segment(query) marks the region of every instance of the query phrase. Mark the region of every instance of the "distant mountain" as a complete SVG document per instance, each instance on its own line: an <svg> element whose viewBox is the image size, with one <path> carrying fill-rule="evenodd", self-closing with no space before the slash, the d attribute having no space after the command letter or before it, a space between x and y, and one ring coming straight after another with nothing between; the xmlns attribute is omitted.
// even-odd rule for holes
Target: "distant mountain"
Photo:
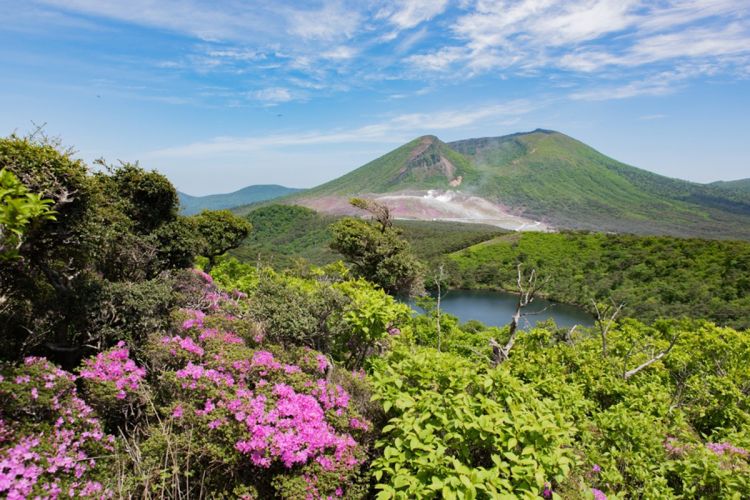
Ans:
<svg viewBox="0 0 750 500"><path fill-rule="evenodd" d="M434 136L420 137L345 175L315 188L284 198L284 202L304 205L326 213L353 213L347 199L355 195L377 199L389 205L398 218L433 219L488 223L512 229L535 230L570 228L632 233L750 239L750 197L717 185L701 184L665 177L621 163L602 154L583 143L558 132L538 129L532 132L444 143Z"/></svg>
<svg viewBox="0 0 750 500"><path fill-rule="evenodd" d="M750 191L750 178L731 181L719 181L711 183L710 185L722 188L743 190Z"/></svg>
<svg viewBox="0 0 750 500"><path fill-rule="evenodd" d="M300 189L286 187L278 185L252 185L231 193L202 196L192 196L178 191L181 208L181 212L185 215L189 215L197 213L205 209L214 210L226 209L259 202L270 200L301 191Z"/></svg>
<svg viewBox="0 0 750 500"><path fill-rule="evenodd" d="M734 200L743 202L750 203L750 178L742 179L731 181L720 181L714 182L708 185L719 190L723 196L727 196Z"/></svg>

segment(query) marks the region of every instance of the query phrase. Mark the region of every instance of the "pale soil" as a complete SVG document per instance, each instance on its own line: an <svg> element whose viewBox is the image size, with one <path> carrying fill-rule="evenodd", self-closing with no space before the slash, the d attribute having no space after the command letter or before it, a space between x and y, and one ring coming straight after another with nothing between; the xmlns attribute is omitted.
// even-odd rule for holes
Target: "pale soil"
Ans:
<svg viewBox="0 0 750 500"><path fill-rule="evenodd" d="M405 191L383 194L358 195L387 205L396 219L433 220L488 224L506 229L520 231L548 231L553 229L544 223L510 213L506 208L480 197L455 191L431 190L427 191ZM361 215L360 211L350 206L347 197L328 196L317 198L299 200L297 203L321 212L338 215Z"/></svg>

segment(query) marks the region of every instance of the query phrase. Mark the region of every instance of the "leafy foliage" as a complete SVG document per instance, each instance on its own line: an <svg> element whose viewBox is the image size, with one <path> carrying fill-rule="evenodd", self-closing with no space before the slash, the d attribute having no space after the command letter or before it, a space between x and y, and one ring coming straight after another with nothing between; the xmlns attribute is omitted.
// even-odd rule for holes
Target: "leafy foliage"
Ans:
<svg viewBox="0 0 750 500"><path fill-rule="evenodd" d="M373 364L373 382L390 420L379 443L384 454L372 463L382 497L441 496L483 497L487 488L503 488L518 497L526 494L580 499L597 495L628 498L639 495L650 498L740 498L750 484L750 464L747 389L750 385L750 372L740 360L750 354L750 331L738 331L699 321L660 321L651 328L628 318L609 331L607 355L603 354L598 332L581 330L570 333L546 324L519 335L509 361L490 370L486 350L487 334L471 325L472 334L452 323L446 314L444 353L412 343L433 343L434 333L402 336L403 345ZM553 421L562 435L549 428L542 433L548 440L560 435L561 451L567 459L552 464L568 464L569 468L553 476L546 468L541 476L524 482L522 472L502 468L517 457L527 458L526 465L544 466L546 458L556 453L553 440L540 456L541 442L519 444L525 439L515 434L510 455L500 439L490 448L499 455L494 462L473 463L487 439L523 429L523 421L535 425ZM627 379L623 373L643 363L676 339L670 354ZM505 422L483 428L481 421L507 415L508 408L518 410ZM416 317L413 328L423 330L435 324ZM501 468L483 477L482 472L493 465ZM471 437L485 429L484 439ZM502 340L507 331L493 331ZM464 445L478 454L465 453ZM486 397L499 404L487 404Z"/></svg>
<svg viewBox="0 0 750 500"><path fill-rule="evenodd" d="M334 237L330 247L341 254L352 266L355 275L365 278L379 285L387 292L393 294L408 294L418 292L422 285L422 266L412 254L408 243L400 237L400 231L391 227L381 229L366 221L350 218L344 218L332 225L331 230Z"/></svg>
<svg viewBox="0 0 750 500"><path fill-rule="evenodd" d="M563 421L553 402L540 400L537 393L504 370L477 370L476 365L455 355L421 349L413 352L397 350L389 361L379 363L373 379L377 394L390 418L378 443L383 455L373 462L373 471L383 498L470 498L512 495L516 497L537 498L550 481L562 482L569 472L574 458L570 450L572 425Z"/></svg>
<svg viewBox="0 0 750 500"><path fill-rule="evenodd" d="M229 251L230 255L247 262L260 262L278 269L286 269L298 267L299 260L304 259L314 265L325 265L336 261L340 257L329 247L333 237L328 227L339 218L319 213L305 207L293 205L270 205L255 209L246 215L253 226L253 230L249 237L235 250ZM488 240L505 232L496 227L472 224L432 221L394 220L393 225L402 231L401 236L409 242L413 251L420 259L427 260L437 259L446 253L457 251L472 245Z"/></svg>
<svg viewBox="0 0 750 500"><path fill-rule="evenodd" d="M624 305L623 314L651 322L660 317L682 317L707 318L722 324L742 328L750 327L747 311L750 306L750 244L744 242L580 233L571 232L556 234L526 233L502 236L495 240L466 249L450 256L449 262L454 264L449 270L454 286L465 288L487 287L515 290L515 265L520 261L551 279L545 291L554 300L592 308L591 299L607 302L611 298Z"/></svg>
<svg viewBox="0 0 750 500"><path fill-rule="evenodd" d="M3 359L16 360L26 354L44 354L72 369L90 348L102 348L124 338L143 338L143 327L163 325L170 309L186 298L170 285L177 285L173 277L181 269L191 267L197 254L208 250L208 242L200 230L200 220L207 220L226 232L232 231L232 238L218 239L204 226L204 232L211 237L211 256L224 249L245 232L246 223L221 214L214 216L207 212L199 221L177 216L177 197L175 189L164 176L156 172L148 172L133 164L124 164L91 174L84 164L54 142L13 136L0 140L0 172L14 199L21 197L37 205L35 222L29 223L30 212L22 217L8 204L3 199L3 212L23 227L23 240L12 242L17 260L0 262L0 280L2 284L0 315L5 345L0 355ZM55 209L54 218L48 210Z"/></svg>
<svg viewBox="0 0 750 500"><path fill-rule="evenodd" d="M28 188L22 184L14 174L4 168L0 172L0 258L9 259L18 257L18 249L23 243L23 237L29 226L34 220L55 220L55 212L50 207L54 202L49 199L43 199L40 195L29 192Z"/></svg>

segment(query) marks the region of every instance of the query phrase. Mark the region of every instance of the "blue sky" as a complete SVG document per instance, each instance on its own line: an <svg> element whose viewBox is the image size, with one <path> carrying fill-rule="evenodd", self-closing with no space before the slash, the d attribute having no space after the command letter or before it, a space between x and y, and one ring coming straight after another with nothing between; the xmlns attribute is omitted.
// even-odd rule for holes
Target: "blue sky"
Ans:
<svg viewBox="0 0 750 500"><path fill-rule="evenodd" d="M230 191L250 184L275 183L304 188L334 178L420 135L431 133L446 141L545 128L562 131L619 160L666 175L702 182L750 177L750 8L748 0L533 0L293 1L287 2L176 0L0 0L3 17L0 34L0 134L30 131L35 122L77 149L81 158L134 161L167 174L179 189L195 195Z"/></svg>

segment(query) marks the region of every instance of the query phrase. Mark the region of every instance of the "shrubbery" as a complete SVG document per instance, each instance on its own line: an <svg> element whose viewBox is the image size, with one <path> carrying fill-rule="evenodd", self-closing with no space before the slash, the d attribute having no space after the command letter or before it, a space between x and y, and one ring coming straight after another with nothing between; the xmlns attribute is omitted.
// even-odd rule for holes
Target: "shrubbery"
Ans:
<svg viewBox="0 0 750 500"><path fill-rule="evenodd" d="M506 359L493 356L493 347L510 339L509 328L490 328L441 313L438 340L436 310L418 317L384 290L405 290L415 283L418 270L382 208L373 206L381 226L345 218L337 227L337 241L364 259L351 277L343 263L279 272L216 256L250 229L227 213L188 218L176 216L174 189L161 175L129 165L95 175L56 146L11 137L0 142L0 163L11 202L30 193L56 211L54 220L39 213L22 224L0 266L0 323L5 361L0 365L0 495L9 497L274 498L744 498L750 489L750 334L704 321L657 320L650 325L623 318L606 331L594 329L563 330L548 322L518 333ZM204 252L211 274L191 268L197 251ZM13 227L6 208L0 226ZM53 361L27 354L47 353Z"/></svg>

